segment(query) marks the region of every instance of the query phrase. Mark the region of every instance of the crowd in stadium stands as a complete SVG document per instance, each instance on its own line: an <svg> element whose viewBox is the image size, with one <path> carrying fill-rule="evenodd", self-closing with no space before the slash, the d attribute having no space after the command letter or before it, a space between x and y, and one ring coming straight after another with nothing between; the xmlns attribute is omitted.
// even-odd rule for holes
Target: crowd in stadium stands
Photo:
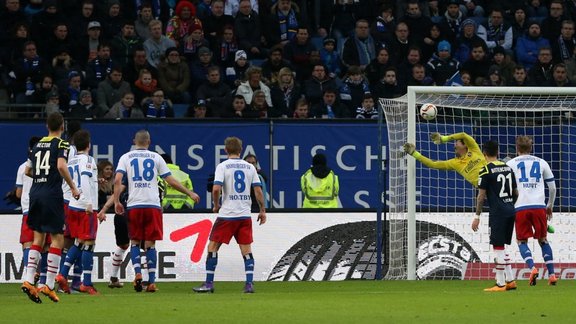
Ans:
<svg viewBox="0 0 576 324"><path fill-rule="evenodd" d="M0 105L17 104L17 116L27 118L40 117L52 111L60 111L70 118L167 118L175 116L175 107L187 107L184 117L276 118L378 118L373 108L378 99L402 96L410 85L550 86L555 87L573 86L576 76L576 0L518 0L498 1L476 0L110 0L0 0ZM39 111L26 104L44 105Z"/></svg>

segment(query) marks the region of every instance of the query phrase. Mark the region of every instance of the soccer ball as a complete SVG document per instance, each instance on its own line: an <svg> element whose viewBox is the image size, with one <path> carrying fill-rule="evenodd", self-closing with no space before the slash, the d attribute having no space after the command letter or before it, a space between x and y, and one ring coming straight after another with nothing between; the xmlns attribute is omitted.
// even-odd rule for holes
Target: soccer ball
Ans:
<svg viewBox="0 0 576 324"><path fill-rule="evenodd" d="M437 112L437 108L434 104L428 103L421 105L420 111L420 115L423 119L428 121L433 119L436 118Z"/></svg>

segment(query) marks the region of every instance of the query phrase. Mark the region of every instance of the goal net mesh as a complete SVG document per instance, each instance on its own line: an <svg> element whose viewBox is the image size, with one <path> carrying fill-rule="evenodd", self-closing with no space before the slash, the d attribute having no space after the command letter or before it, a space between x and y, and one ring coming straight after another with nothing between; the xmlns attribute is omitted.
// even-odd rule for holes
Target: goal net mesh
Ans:
<svg viewBox="0 0 576 324"><path fill-rule="evenodd" d="M499 141L500 153L499 159L505 161L515 156L515 138L521 134L533 137L533 154L548 161L555 176L558 190L555 205L554 218L549 223L556 228L556 232L547 236L553 249L557 273L574 278L574 273L563 273L561 268L576 268L576 255L573 250L576 245L576 239L570 215L576 205L576 195L571 195L571 189L576 187L576 176L572 174L576 167L576 128L572 115L576 116L576 96L535 94L531 95L509 95L416 93L415 103L409 107L407 97L392 99L380 99L387 128L389 158L387 204L384 259L387 266L384 273L384 279L407 279L410 271L415 272L415 279L493 279L493 255L489 242L487 204L478 233L471 230L475 204L476 189L456 172L431 169L416 161L416 187L412 190L408 185L407 157L402 147L408 140L409 128L408 115L413 114L417 115L414 130L416 150L433 160L448 160L455 156L453 142L437 145L430 140L430 133L438 132L444 135L465 132L473 137L479 145L491 139ZM518 279L525 279L528 275L513 236L513 245L508 247ZM425 103L433 103L439 112L434 120L427 121L419 117L419 107ZM408 198L410 194L415 195L416 232L408 231ZM531 239L529 245L532 250L535 261L541 270L541 277L546 277L540 246ZM408 239L415 240L415 269L408 269Z"/></svg>

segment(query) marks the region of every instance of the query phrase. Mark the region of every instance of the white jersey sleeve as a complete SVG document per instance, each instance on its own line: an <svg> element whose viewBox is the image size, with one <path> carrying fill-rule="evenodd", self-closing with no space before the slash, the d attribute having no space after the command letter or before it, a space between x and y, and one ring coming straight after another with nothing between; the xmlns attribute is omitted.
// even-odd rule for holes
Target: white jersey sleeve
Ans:
<svg viewBox="0 0 576 324"><path fill-rule="evenodd" d="M222 218L239 218L250 217L251 209L251 203L250 190L252 186L261 186L260 179L254 166L241 159L228 159L217 166L214 180L214 184L222 186L221 207L218 216Z"/></svg>
<svg viewBox="0 0 576 324"><path fill-rule="evenodd" d="M33 181L31 177L27 176L25 173L26 166L28 165L28 161L21 164L18 169L17 174L16 182L16 186L22 188L21 199L20 197L21 203L22 213L27 215L29 207L29 194L31 186Z"/></svg>
<svg viewBox="0 0 576 324"><path fill-rule="evenodd" d="M515 210L539 208L546 208L545 182L554 182L554 176L548 163L543 159L530 155L521 155L507 162L514 172L517 184L518 194L518 198L515 203Z"/></svg>
<svg viewBox="0 0 576 324"><path fill-rule="evenodd" d="M89 204L92 204L93 210L97 210L98 206L97 189L97 168L94 159L86 154L78 154L69 160L68 166L75 184L81 192L80 198L77 200L72 198L69 202L69 208L77 210L86 210Z"/></svg>
<svg viewBox="0 0 576 324"><path fill-rule="evenodd" d="M63 194L64 200L67 204L71 200L73 200L71 190L65 180L63 180L62 187ZM69 149L68 160L69 161L77 155L77 150L75 146L74 145L70 145Z"/></svg>
<svg viewBox="0 0 576 324"><path fill-rule="evenodd" d="M128 197L127 205L128 209L133 208L161 208L157 176L164 178L172 174L165 162L159 154L147 150L139 149L124 154L119 160L116 172L122 173L125 178L125 183L127 183Z"/></svg>

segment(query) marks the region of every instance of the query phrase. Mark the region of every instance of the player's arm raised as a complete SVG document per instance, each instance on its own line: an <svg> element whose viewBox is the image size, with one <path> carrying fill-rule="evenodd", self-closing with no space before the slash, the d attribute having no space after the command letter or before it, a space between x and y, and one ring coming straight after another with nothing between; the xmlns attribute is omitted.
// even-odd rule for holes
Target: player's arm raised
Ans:
<svg viewBox="0 0 576 324"><path fill-rule="evenodd" d="M415 145L411 143L406 143L403 147L406 153L412 156L426 166L430 168L441 170L453 170L452 164L448 161L434 161L430 159L423 155L415 149Z"/></svg>
<svg viewBox="0 0 576 324"><path fill-rule="evenodd" d="M164 180L173 188L184 194L188 195L191 199L195 201L195 203L199 203L200 199L200 198L196 193L185 187L177 180L171 175L167 175L169 176L164 177Z"/></svg>
<svg viewBox="0 0 576 324"><path fill-rule="evenodd" d="M57 163L57 168L60 174L70 188L71 189L72 195L75 199L79 199L80 197L80 193L78 189L74 183L68 169L68 167L66 159L62 157L59 157Z"/></svg>
<svg viewBox="0 0 576 324"><path fill-rule="evenodd" d="M449 135L442 135L439 133L435 132L430 134L430 137L433 143L438 144L446 143L450 141L462 140L469 150L473 150L481 152L480 148L474 138L464 132L457 133Z"/></svg>

